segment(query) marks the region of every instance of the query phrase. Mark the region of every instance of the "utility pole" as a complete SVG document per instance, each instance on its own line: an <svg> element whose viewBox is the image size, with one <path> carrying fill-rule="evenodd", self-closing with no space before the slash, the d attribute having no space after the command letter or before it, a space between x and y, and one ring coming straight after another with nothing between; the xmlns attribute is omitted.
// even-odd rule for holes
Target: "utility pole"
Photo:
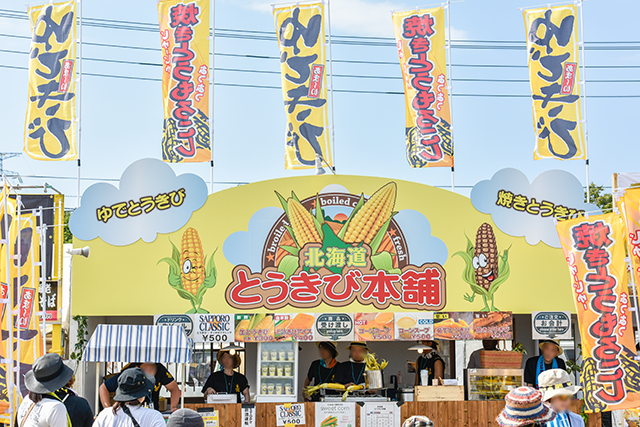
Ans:
<svg viewBox="0 0 640 427"><path fill-rule="evenodd" d="M13 158L20 156L23 153L17 152L12 152L8 153L0 153L0 176L14 177L18 178L19 182L22 183L22 180L18 172L7 170L4 169L4 161Z"/></svg>

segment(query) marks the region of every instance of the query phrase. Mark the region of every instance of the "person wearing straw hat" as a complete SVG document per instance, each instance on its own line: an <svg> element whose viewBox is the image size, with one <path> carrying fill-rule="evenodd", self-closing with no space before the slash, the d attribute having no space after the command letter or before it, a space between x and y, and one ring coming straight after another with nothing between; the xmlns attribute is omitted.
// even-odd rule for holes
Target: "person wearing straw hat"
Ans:
<svg viewBox="0 0 640 427"><path fill-rule="evenodd" d="M569 410L570 404L573 397L581 388L580 386L574 386L570 376L565 370L559 369L551 369L540 374L538 379L539 385L539 389L543 394L542 400L557 413L557 417L552 421L547 424L547 427L584 427L585 423L581 416L574 413Z"/></svg>
<svg viewBox="0 0 640 427"><path fill-rule="evenodd" d="M219 350L217 353L217 361L224 369L213 373L212 373L206 381L202 389L205 398L210 394L226 393L227 394L236 394L237 398L237 403L242 403L241 394L244 398L245 403L249 403L250 399L248 379L242 374L234 370L241 365L241 360L238 354L233 354L228 350Z"/></svg>
<svg viewBox="0 0 640 427"><path fill-rule="evenodd" d="M155 379L152 375L147 374L140 368L130 368L123 371L118 378L118 386L114 398L115 404L110 408L103 409L99 414L94 423L94 427L165 427L165 422L161 413L155 410L147 408L142 406L144 401L150 396L154 388Z"/></svg>
<svg viewBox="0 0 640 427"><path fill-rule="evenodd" d="M505 407L501 412L496 419L497 424L502 427L544 426L548 426L548 422L553 420L556 416L556 412L542 402L542 392L531 387L523 386L512 390L505 396Z"/></svg>
<svg viewBox="0 0 640 427"><path fill-rule="evenodd" d="M70 427L71 423L65 405L52 393L67 384L74 374L72 369L65 365L59 355L54 353L48 353L35 360L30 371L25 374L24 381L25 386L29 392L23 399L17 413L17 426L22 427Z"/></svg>
<svg viewBox="0 0 640 427"><path fill-rule="evenodd" d="M348 347L350 357L349 361L341 363L337 368L338 372L336 376L337 382L347 386L365 384L365 370L366 364L364 361L365 356L370 350L365 341L352 341Z"/></svg>
<svg viewBox="0 0 640 427"><path fill-rule="evenodd" d="M550 369L562 369L566 370L566 365L564 361L558 357L564 353L558 341L550 339L539 341L540 355L529 358L525 365L524 378L524 382L531 387L538 387L538 378L541 373Z"/></svg>
<svg viewBox="0 0 640 427"><path fill-rule="evenodd" d="M325 383L335 383L336 379L338 363L336 359L338 352L335 343L328 341L318 342L317 345L320 359L313 361L310 366L309 370L304 382L304 388L308 387L313 381L314 385L317 385ZM311 396L311 400L315 401L319 401L320 396L317 393ZM326 390L327 394L331 392L331 390Z"/></svg>

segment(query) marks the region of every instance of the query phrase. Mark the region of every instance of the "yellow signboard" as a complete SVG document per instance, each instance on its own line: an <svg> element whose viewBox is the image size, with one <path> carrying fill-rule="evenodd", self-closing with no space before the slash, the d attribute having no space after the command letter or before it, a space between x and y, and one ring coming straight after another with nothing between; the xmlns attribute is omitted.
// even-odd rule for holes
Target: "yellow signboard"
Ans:
<svg viewBox="0 0 640 427"><path fill-rule="evenodd" d="M467 197L421 184L375 177L337 176L331 175L288 178L254 183L211 194L203 207L193 213L186 225L171 234L159 234L150 244L140 241L124 246L112 246L99 239L75 242L76 247L91 246L91 258L74 258L73 281L73 313L88 315L151 315L155 313L369 313L381 311L465 311L498 310L526 313L537 310L574 311L562 250L542 244L528 245L523 237L507 236L495 226L489 215L478 212Z"/></svg>
<svg viewBox="0 0 640 427"><path fill-rule="evenodd" d="M324 6L321 2L301 5L295 4L273 8L273 12L280 50L282 89L287 120L285 154L285 168L290 169L306 169L315 168L316 155L329 165L334 165L330 145L327 102L325 33L324 28Z"/></svg>
<svg viewBox="0 0 640 427"><path fill-rule="evenodd" d="M586 159L584 127L581 110L581 92L577 35L577 9L575 5L567 5L524 10L523 13L527 35L527 48L533 111L534 129L536 136L536 145L534 151L534 159L551 158L565 160Z"/></svg>
<svg viewBox="0 0 640 427"><path fill-rule="evenodd" d="M76 46L77 36L76 21L77 13L75 0L61 3L49 3L28 8L28 12L33 37L31 43L29 65L29 88L24 140L24 150L32 158L39 160L63 161L78 159L76 136Z"/></svg>

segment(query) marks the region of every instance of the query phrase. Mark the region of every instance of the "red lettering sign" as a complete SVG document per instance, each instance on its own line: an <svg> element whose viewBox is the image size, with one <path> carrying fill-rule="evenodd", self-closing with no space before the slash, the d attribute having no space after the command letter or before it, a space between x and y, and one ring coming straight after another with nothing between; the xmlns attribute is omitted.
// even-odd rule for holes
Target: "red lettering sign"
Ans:
<svg viewBox="0 0 640 427"><path fill-rule="evenodd" d="M30 322L33 309L35 293L35 289L26 287L22 289L20 300L19 311L18 323L19 327L24 329L28 329Z"/></svg>
<svg viewBox="0 0 640 427"><path fill-rule="evenodd" d="M561 90L561 94L567 95L572 94L575 80L575 75L577 67L577 63L565 63L563 73Z"/></svg>
<svg viewBox="0 0 640 427"><path fill-rule="evenodd" d="M63 62L61 76L58 91L64 93L68 92L70 85L72 72L73 68L74 60L64 60Z"/></svg>
<svg viewBox="0 0 640 427"><path fill-rule="evenodd" d="M308 96L310 98L319 98L322 82L324 67L323 65L318 65L314 64L312 67L311 74Z"/></svg>

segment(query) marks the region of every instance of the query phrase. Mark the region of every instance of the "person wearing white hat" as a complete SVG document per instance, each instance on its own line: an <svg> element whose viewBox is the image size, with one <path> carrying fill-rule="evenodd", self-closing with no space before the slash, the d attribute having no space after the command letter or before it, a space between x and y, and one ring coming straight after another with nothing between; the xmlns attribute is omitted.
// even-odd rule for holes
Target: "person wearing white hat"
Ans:
<svg viewBox="0 0 640 427"><path fill-rule="evenodd" d="M581 388L580 386L574 386L568 373L562 369L553 369L542 372L538 377L539 389L543 394L543 401L558 414L555 419L547 423L547 427L585 427L583 418L569 410L570 404L573 397Z"/></svg>

